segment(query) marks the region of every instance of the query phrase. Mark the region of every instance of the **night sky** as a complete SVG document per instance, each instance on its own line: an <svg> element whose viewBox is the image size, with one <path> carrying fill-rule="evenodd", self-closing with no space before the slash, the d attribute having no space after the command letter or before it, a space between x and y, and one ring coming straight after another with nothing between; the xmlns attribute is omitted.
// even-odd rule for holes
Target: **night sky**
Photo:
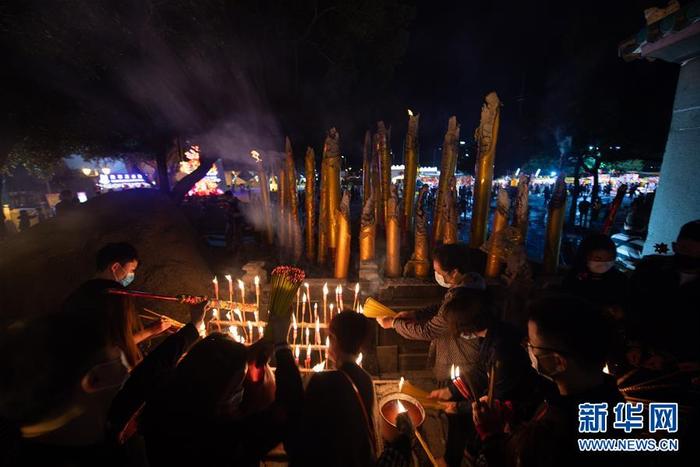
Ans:
<svg viewBox="0 0 700 467"><path fill-rule="evenodd" d="M299 161L307 144L320 152L325 130L336 125L342 133L342 149L352 165L359 163L363 133L381 119L391 126L395 161L400 163L407 107L420 113L421 164L436 164L448 116L457 114L463 139L471 146L484 94L494 89L504 101L496 170L513 170L532 156L559 156L557 140L571 135L574 150L589 144L620 144L625 158L659 159L663 152L678 71L676 64L641 61L626 63L617 56L617 44L644 26L643 9L654 4L649 1L517 1L463 2L375 0L273 2L269 1L132 1L117 2L69 0L61 2L10 2L0 12L6 66L3 70L5 141L41 137L52 141L66 137L98 143L105 153L159 150L177 134L195 140L228 159L246 158L250 148L281 151L285 134L291 136Z"/></svg>

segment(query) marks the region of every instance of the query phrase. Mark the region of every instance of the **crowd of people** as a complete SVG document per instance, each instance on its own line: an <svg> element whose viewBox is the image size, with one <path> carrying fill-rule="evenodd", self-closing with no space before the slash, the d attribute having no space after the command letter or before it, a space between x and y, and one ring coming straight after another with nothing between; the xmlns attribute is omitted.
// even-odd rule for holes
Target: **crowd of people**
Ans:
<svg viewBox="0 0 700 467"><path fill-rule="evenodd" d="M414 427L408 413L398 417L393 435L382 429L372 377L355 362L362 347L366 346L372 322L360 314L346 310L334 316L329 326L329 358L334 370L313 374L305 385L287 340L291 319L270 315L263 339L248 347L217 331L201 339L198 329L209 316L205 297L182 296L181 303L190 308L188 323L177 330L167 318L143 327L130 297L112 292L129 286L139 269L137 249L127 243L108 244L97 253L95 276L73 291L55 314L15 324L3 331L0 347L0 457L1 465L124 466L256 465L282 448L291 466L414 466ZM559 289L540 292L529 302L527 320L520 325L502 322L494 310L495 302L471 250L461 244L439 246L432 255L436 283L447 289L440 305L376 320L379 325L408 339L430 341L435 387L429 396L442 406L437 416L446 418L444 450L433 448L438 465L555 466L621 463L620 456L580 452L577 447L578 405L605 401L611 406L623 399L614 378L603 371L605 364L616 375L636 367L698 371L700 357L693 335L698 329L698 316L689 306L700 302L700 220L684 225L672 246L673 256L643 258L630 278L615 268L615 243L605 235L590 236L581 243L576 262ZM459 366L464 392L453 383L452 365ZM648 458L624 457L625 465L636 465ZM158 336L165 337L156 345L146 345Z"/></svg>

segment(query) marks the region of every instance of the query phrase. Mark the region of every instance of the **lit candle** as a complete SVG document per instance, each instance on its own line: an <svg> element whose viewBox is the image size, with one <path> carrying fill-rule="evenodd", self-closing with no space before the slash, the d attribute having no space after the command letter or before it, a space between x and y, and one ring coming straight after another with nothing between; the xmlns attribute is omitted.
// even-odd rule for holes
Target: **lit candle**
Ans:
<svg viewBox="0 0 700 467"><path fill-rule="evenodd" d="M309 304L313 303L312 302L310 294L310 286L308 282L306 282L305 281L304 286L306 290L306 293Z"/></svg>
<svg viewBox="0 0 700 467"><path fill-rule="evenodd" d="M402 376L399 381L398 387L398 391L401 392L403 386L405 381L403 376Z"/></svg>
<svg viewBox="0 0 700 467"><path fill-rule="evenodd" d="M299 363L300 350L299 346L296 346L295 351L295 362L298 367Z"/></svg>
<svg viewBox="0 0 700 467"><path fill-rule="evenodd" d="M253 332L253 327L252 322L248 322L247 324L248 326L248 330L249 336L248 334L249 341L252 345L254 335Z"/></svg>
<svg viewBox="0 0 700 467"><path fill-rule="evenodd" d="M356 364L360 366L362 366L363 354L360 352L356 360Z"/></svg>
<svg viewBox="0 0 700 467"><path fill-rule="evenodd" d="M329 345L330 345L329 341L329 337L327 335L325 343L325 360L328 361L329 357Z"/></svg>
<svg viewBox="0 0 700 467"><path fill-rule="evenodd" d="M206 337L206 328L204 322L201 322L198 328L198 332L200 336L201 337Z"/></svg>
<svg viewBox="0 0 700 467"><path fill-rule="evenodd" d="M355 287L354 300L353 305L353 309L358 310L359 303L358 301L358 297L360 289L360 285L359 282L358 282Z"/></svg>
<svg viewBox="0 0 700 467"><path fill-rule="evenodd" d="M306 357L305 362L305 368L310 368L311 360L311 346L309 345L307 345Z"/></svg>
<svg viewBox="0 0 700 467"><path fill-rule="evenodd" d="M219 293L218 280L216 276L215 276L212 281L214 290L214 294L215 300L219 301Z"/></svg>
<svg viewBox="0 0 700 467"><path fill-rule="evenodd" d="M318 304L316 303L314 303L314 318L319 319L318 310Z"/></svg>
<svg viewBox="0 0 700 467"><path fill-rule="evenodd" d="M306 319L307 296L304 292L302 295L302 304L301 309L302 317L302 321L303 323ZM309 317L309 322L311 322L311 317Z"/></svg>
<svg viewBox="0 0 700 467"><path fill-rule="evenodd" d="M262 338L264 334L264 330L263 326L258 326L258 331L260 340Z"/></svg>
<svg viewBox="0 0 700 467"><path fill-rule="evenodd" d="M339 311L343 308L340 307L340 299L339 286L336 286L335 291L335 304Z"/></svg>
<svg viewBox="0 0 700 467"><path fill-rule="evenodd" d="M310 332L308 326L306 329L305 327L306 343L308 346L310 342Z"/></svg>
<svg viewBox="0 0 700 467"><path fill-rule="evenodd" d="M293 339L292 344L296 344L297 334L297 329L298 327L295 315L293 313L292 316L292 321L293 335Z"/></svg>
<svg viewBox="0 0 700 467"><path fill-rule="evenodd" d="M339 306L338 310L339 312L343 310L344 310L343 293L343 289L342 285L339 284L338 286L339 294Z"/></svg>
<svg viewBox="0 0 700 467"><path fill-rule="evenodd" d="M242 303L244 306L245 304L245 286L242 280L239 279L238 281L238 285L241 293Z"/></svg>
<svg viewBox="0 0 700 467"><path fill-rule="evenodd" d="M225 277L228 283L229 301L229 302L233 302L233 293L232 280L232 276L230 275L225 275Z"/></svg>
<svg viewBox="0 0 700 467"><path fill-rule="evenodd" d="M327 317L327 296L329 292L328 286L327 283L324 283L323 290L323 308L324 322L327 322L326 315Z"/></svg>
<svg viewBox="0 0 700 467"><path fill-rule="evenodd" d="M256 307L259 311L260 305L260 280L259 276L256 275L254 279L255 290L256 298Z"/></svg>
<svg viewBox="0 0 700 467"><path fill-rule="evenodd" d="M212 321L214 321L215 320L217 325L218 331L221 332L221 326L219 318L219 313L217 309L212 309Z"/></svg>
<svg viewBox="0 0 700 467"><path fill-rule="evenodd" d="M331 319L332 321L333 315L334 305L332 302L329 306L329 319Z"/></svg>
<svg viewBox="0 0 700 467"><path fill-rule="evenodd" d="M318 318L316 319L315 328L315 344L319 345L321 344L320 329L320 322Z"/></svg>

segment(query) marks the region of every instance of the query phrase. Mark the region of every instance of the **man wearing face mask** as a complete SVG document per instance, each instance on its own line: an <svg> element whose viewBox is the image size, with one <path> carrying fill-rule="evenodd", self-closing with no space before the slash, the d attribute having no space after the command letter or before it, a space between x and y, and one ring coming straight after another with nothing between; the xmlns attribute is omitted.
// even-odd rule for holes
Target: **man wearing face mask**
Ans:
<svg viewBox="0 0 700 467"><path fill-rule="evenodd" d="M610 417L616 403L623 401L614 379L602 372L611 335L606 319L600 311L579 298L564 296L554 296L537 300L530 307L527 348L533 368L543 376L553 381L558 389L558 395L548 399L535 411L535 415L527 422L511 427L506 435L504 415L499 400L490 409L483 399L472 404L473 419L482 441L482 455L490 466L547 467L577 465L619 465L621 458L597 453L581 453L576 442L579 437L578 405L582 403L608 403ZM612 437L609 431L599 436ZM612 426L613 420L609 419L608 426ZM584 437L596 437L587 433Z"/></svg>
<svg viewBox="0 0 700 467"><path fill-rule="evenodd" d="M645 329L645 336L648 342L657 349L669 352L679 362L692 362L696 369L700 360L700 353L696 335L700 325L697 305L700 301L700 220L694 220L683 225L672 247L674 254L670 256L656 255L646 257L639 263L631 280L632 286L635 316Z"/></svg>
<svg viewBox="0 0 700 467"><path fill-rule="evenodd" d="M69 304L78 301L90 300L93 293L97 290L102 291L111 288L127 287L133 282L139 263L137 250L129 243L123 242L119 243L110 243L101 248L96 254L96 267L97 271L93 279L88 280L75 290L65 302ZM168 331L171 326L171 322L165 319L161 319L152 323L145 327L137 326L133 333L133 340L138 344Z"/></svg>

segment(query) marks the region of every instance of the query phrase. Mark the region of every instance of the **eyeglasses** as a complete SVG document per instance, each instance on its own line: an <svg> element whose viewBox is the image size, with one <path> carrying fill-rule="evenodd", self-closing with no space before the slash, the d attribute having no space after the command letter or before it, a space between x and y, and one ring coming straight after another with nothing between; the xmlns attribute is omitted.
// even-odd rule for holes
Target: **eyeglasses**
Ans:
<svg viewBox="0 0 700 467"><path fill-rule="evenodd" d="M534 349L545 351L548 353L556 352L557 353L564 355L568 354L570 352L558 349L546 347L535 346L530 343L529 340L525 340L521 345L527 350Z"/></svg>

